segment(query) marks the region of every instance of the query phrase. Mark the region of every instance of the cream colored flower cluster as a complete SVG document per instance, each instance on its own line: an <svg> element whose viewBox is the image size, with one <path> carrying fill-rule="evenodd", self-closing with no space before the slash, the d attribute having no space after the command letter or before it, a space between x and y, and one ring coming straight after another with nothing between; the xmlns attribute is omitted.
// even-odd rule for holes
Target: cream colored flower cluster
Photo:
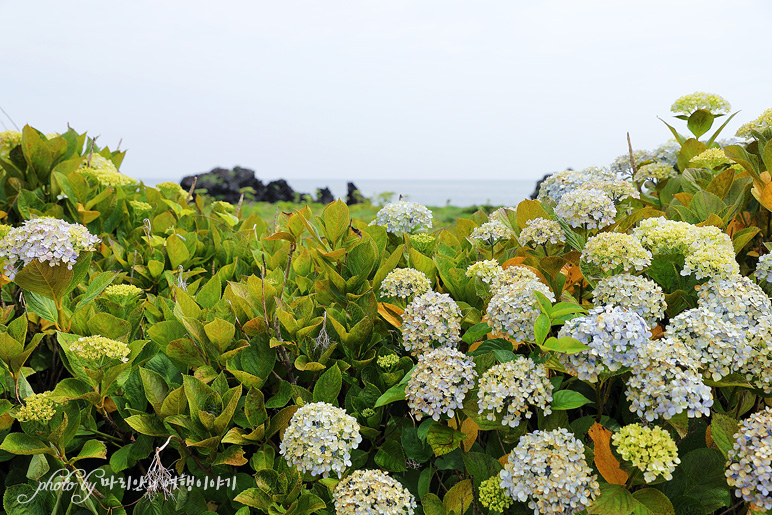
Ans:
<svg viewBox="0 0 772 515"><path fill-rule="evenodd" d="M744 329L754 326L760 317L772 314L772 303L764 291L748 277L738 275L726 279L720 278L711 280L701 286L698 295L698 307L703 307L721 316L724 320L738 325Z"/></svg>
<svg viewBox="0 0 772 515"><path fill-rule="evenodd" d="M15 147L21 144L22 137L22 133L17 131L2 131L0 134L0 158L7 159L9 156L11 150Z"/></svg>
<svg viewBox="0 0 772 515"><path fill-rule="evenodd" d="M626 180L615 178L611 179L593 179L581 185L579 189L596 189L602 191L611 198L614 203L626 198L632 198L639 199L640 195L634 184Z"/></svg>
<svg viewBox="0 0 772 515"><path fill-rule="evenodd" d="M19 408L16 417L20 422L46 422L52 419L55 414L56 402L50 398L50 392L35 393L25 399L25 405Z"/></svg>
<svg viewBox="0 0 772 515"><path fill-rule="evenodd" d="M408 405L417 419L421 420L425 415L437 421L445 414L450 417L454 416L455 410L462 408L466 394L473 388L475 379L477 375L472 359L454 348L440 348L425 353L419 356L418 361L408 382L405 392Z"/></svg>
<svg viewBox="0 0 772 515"><path fill-rule="evenodd" d="M380 286L380 292L383 297L393 297L406 298L415 295L421 295L427 292L431 287L431 283L424 273L412 268L400 268L392 271L385 277Z"/></svg>
<svg viewBox="0 0 772 515"><path fill-rule="evenodd" d="M680 254L684 256L686 262L680 275L689 275L693 273L697 279L713 277L731 277L739 274L739 266L735 260L735 255L731 238L717 227L709 226L700 227L684 222L668 220L662 217L644 219L632 233L639 238L645 247L655 254Z"/></svg>
<svg viewBox="0 0 772 515"><path fill-rule="evenodd" d="M505 224L498 220L491 220L475 228L471 234L470 239L492 246L498 241L510 239L512 237L512 233Z"/></svg>
<svg viewBox="0 0 772 515"><path fill-rule="evenodd" d="M529 508L533 509L535 515L571 515L589 507L600 493L597 478L585 461L584 445L564 427L550 431L537 430L521 437L517 445L509 455L508 462L500 473L501 485L509 494L512 499L528 503Z"/></svg>
<svg viewBox="0 0 772 515"><path fill-rule="evenodd" d="M100 335L94 335L80 338L70 345L70 351L74 353L82 359L92 361L98 361L102 358L112 359L127 362L131 351L126 343L107 338Z"/></svg>
<svg viewBox="0 0 772 515"><path fill-rule="evenodd" d="M644 319L651 328L655 327L662 318L667 307L664 291L657 283L644 277L624 273L600 279L597 283L592 293L594 302L597 306L604 305L616 306L630 310L636 313Z"/></svg>
<svg viewBox="0 0 772 515"><path fill-rule="evenodd" d="M588 239L580 257L582 262L598 267L604 272L618 273L623 271L627 272L631 270L642 271L651 264L651 252L645 249L638 238L634 235L616 232L602 232Z"/></svg>
<svg viewBox="0 0 772 515"><path fill-rule="evenodd" d="M438 342L440 346L452 346L456 344L459 338L461 315L461 311L459 307L449 294L441 294L433 291L429 291L414 298L406 308L402 316L403 322L402 326L403 342L405 349L415 355L421 354L432 348L433 344Z"/></svg>
<svg viewBox="0 0 772 515"><path fill-rule="evenodd" d="M119 172L112 161L98 154L95 154L90 157L90 164L87 157L84 157L84 166L78 169L77 172L86 177L94 180L100 184L110 187L114 187L135 184L136 180Z"/></svg>
<svg viewBox="0 0 772 515"><path fill-rule="evenodd" d="M412 515L417 507L414 496L396 480L384 471L368 469L370 470L355 470L338 483L333 492L333 501L337 515Z"/></svg>
<svg viewBox="0 0 772 515"><path fill-rule="evenodd" d="M20 267L24 266L37 259L41 262L46 262L52 267L61 264L66 264L70 270L77 261L80 252L96 250L96 246L100 239L90 233L82 224L71 224L62 220L51 218L37 218L23 222L22 226L11 229L0 242L0 257L5 257L9 260L5 267L6 274L12 280Z"/></svg>
<svg viewBox="0 0 772 515"><path fill-rule="evenodd" d="M484 414L488 420L494 421L497 415L506 409L502 422L504 426L517 427L523 417L530 419L532 414L528 407L533 406L541 408L546 416L551 413L551 407L553 386L548 377L548 370L541 364L537 364L528 357L519 355L515 361L502 363L494 366L484 372L478 383L478 414Z"/></svg>
<svg viewBox="0 0 772 515"><path fill-rule="evenodd" d="M587 182L595 179L608 180L612 180L616 179L616 174L608 169L599 167L592 167L581 170L567 170L552 174L539 184L538 200L544 202L558 203L564 195L575 190Z"/></svg>
<svg viewBox="0 0 772 515"><path fill-rule="evenodd" d="M688 163L694 167L701 168L715 169L722 165L732 163L729 159L722 148L709 148L699 154L691 158L690 162Z"/></svg>
<svg viewBox="0 0 772 515"><path fill-rule="evenodd" d="M122 306L125 306L136 302L143 293L143 289L132 285L120 284L118 285L112 285L105 288L102 295L113 302Z"/></svg>
<svg viewBox="0 0 772 515"><path fill-rule="evenodd" d="M541 218L534 218L526 222L526 226L521 231L519 237L520 242L524 245L545 245L548 243L557 244L561 244L566 242L564 231L558 222L549 219Z"/></svg>
<svg viewBox="0 0 772 515"><path fill-rule="evenodd" d="M432 212L424 206L416 203L404 201L398 201L387 204L376 213L376 218L370 225L376 225L385 226L388 232L397 233L409 233L419 229L432 227Z"/></svg>
<svg viewBox="0 0 772 515"><path fill-rule="evenodd" d="M493 294L487 306L487 321L494 333L506 334L518 341L532 341L534 337L534 324L540 313L538 302L535 292L541 292L553 303L555 298L549 287L536 279L535 274L531 280L508 280L506 277L493 287ZM521 269L533 275L533 273L521 267L511 267L505 270Z"/></svg>
<svg viewBox="0 0 772 515"><path fill-rule="evenodd" d="M756 269L754 275L761 281L768 282L768 283L772 282L772 253L763 255L759 258Z"/></svg>
<svg viewBox="0 0 772 515"><path fill-rule="evenodd" d="M619 156L611 163L610 168L613 173L625 176L632 176L633 172L629 153L626 153ZM643 150L635 150L633 153L633 160L637 169L648 164L656 159L653 153Z"/></svg>
<svg viewBox="0 0 772 515"><path fill-rule="evenodd" d="M735 442L728 455L728 467L725 473L728 485L734 487L736 496L751 504L754 511L759 512L772 510L772 453L772 410L769 406L762 411L754 413L746 419L741 421L738 431L734 436Z"/></svg>
<svg viewBox="0 0 772 515"><path fill-rule="evenodd" d="M635 423L623 427L620 431L613 433L612 438L613 443L622 458L640 470L644 473L644 480L648 483L655 481L657 477L661 476L667 481L672 480L672 473L680 462L678 455L678 449L675 442L669 432L657 426L649 427Z"/></svg>
<svg viewBox="0 0 772 515"><path fill-rule="evenodd" d="M304 405L295 412L280 444L280 453L290 465L297 467L301 471L316 476L322 474L326 479L332 471L340 476L351 463L351 451L357 448L362 439L360 432L360 427L355 418L347 414L345 410L324 402L316 402Z"/></svg>
<svg viewBox="0 0 772 515"><path fill-rule="evenodd" d="M709 112L714 115L721 114L727 114L731 109L731 104L719 95L703 92L696 92L679 98L671 105L671 112L683 114L688 116L698 110L704 110Z"/></svg>
<svg viewBox="0 0 772 515"><path fill-rule="evenodd" d="M736 134L737 138L750 139L754 138L751 131L761 132L772 128L772 108L766 110L756 119L743 125L737 130Z"/></svg>
<svg viewBox="0 0 772 515"><path fill-rule="evenodd" d="M755 325L746 332L746 337L752 349L751 357L747 361L743 369L738 371L745 375L746 379L757 388L761 389L767 394L772 393L772 315L768 314L760 317L755 321Z"/></svg>
<svg viewBox="0 0 772 515"><path fill-rule="evenodd" d="M658 181L677 176L678 173L671 163L667 163L655 162L641 166L634 175L634 181L638 182L651 181Z"/></svg>
<svg viewBox="0 0 772 515"><path fill-rule="evenodd" d="M584 381L597 382L601 373L616 371L623 367L633 367L637 360L640 349L646 345L651 335L647 323L635 312L615 306L600 306L591 309L587 315L570 320L559 330L559 337L572 337L591 348L571 355L559 354L558 358L563 365L566 371Z"/></svg>
<svg viewBox="0 0 772 515"><path fill-rule="evenodd" d="M497 284L503 274L504 270L496 260L483 260L475 262L468 267L465 274L468 277L474 277L487 284Z"/></svg>
<svg viewBox="0 0 772 515"><path fill-rule="evenodd" d="M555 209L555 214L573 227L602 228L614 222L617 211L612 199L602 191L597 189L578 189L564 195L560 200Z"/></svg>
<svg viewBox="0 0 772 515"><path fill-rule="evenodd" d="M509 497L507 493L500 485L500 478L497 476L493 476L483 481L482 481L478 490L478 497L481 505L494 513L502 513L513 504L513 500Z"/></svg>

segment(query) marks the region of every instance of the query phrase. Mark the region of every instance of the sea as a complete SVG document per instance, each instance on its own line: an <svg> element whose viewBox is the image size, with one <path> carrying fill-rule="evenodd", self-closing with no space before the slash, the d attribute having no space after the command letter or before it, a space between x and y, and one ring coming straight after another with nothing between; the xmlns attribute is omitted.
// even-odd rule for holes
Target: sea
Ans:
<svg viewBox="0 0 772 515"><path fill-rule="evenodd" d="M428 206L440 207L448 205L463 207L486 205L499 206L515 206L522 200L530 197L535 188L536 180L397 180L387 179L381 180L363 179L352 181L363 195L376 203L384 203L391 193L389 200L397 200L401 194L402 199ZM288 184L296 191L314 196L318 188L329 187L334 196L345 200L348 180L305 179L287 179Z"/></svg>

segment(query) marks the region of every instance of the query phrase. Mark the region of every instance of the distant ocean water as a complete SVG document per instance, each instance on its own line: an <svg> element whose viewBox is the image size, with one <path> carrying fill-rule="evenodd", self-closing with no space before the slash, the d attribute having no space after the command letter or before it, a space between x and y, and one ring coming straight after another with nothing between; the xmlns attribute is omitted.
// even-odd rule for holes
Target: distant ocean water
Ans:
<svg viewBox="0 0 772 515"><path fill-rule="evenodd" d="M516 206L520 201L529 197L535 188L536 180L528 180L357 180L353 181L363 195L369 198L388 192L394 193L393 201L402 195L403 199L429 206L443 206L447 204L460 207L488 204L506 206ZM306 179L287 179L288 184L296 191L315 195L317 188L329 187L335 197L345 199L347 191L347 180Z"/></svg>

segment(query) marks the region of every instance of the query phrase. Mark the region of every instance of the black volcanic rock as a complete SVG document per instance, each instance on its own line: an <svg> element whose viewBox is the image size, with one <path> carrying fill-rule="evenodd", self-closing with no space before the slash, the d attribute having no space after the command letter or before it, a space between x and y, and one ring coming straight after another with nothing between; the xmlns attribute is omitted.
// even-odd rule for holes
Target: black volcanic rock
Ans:
<svg viewBox="0 0 772 515"><path fill-rule="evenodd" d="M183 189L188 190L193 183L194 178L197 178L196 189L206 189L208 194L214 198L235 204L239 201L241 194L240 189L250 187L255 200L260 200L266 196L266 187L260 180L256 178L253 170L236 166L231 171L223 168L216 168L206 173L184 177L180 183Z"/></svg>
<svg viewBox="0 0 772 515"><path fill-rule="evenodd" d="M364 202L364 198L357 188L353 182L347 182L347 191L346 204L349 205L359 204Z"/></svg>
<svg viewBox="0 0 772 515"><path fill-rule="evenodd" d="M325 187L326 188L321 188L317 190L317 195L316 202L326 205L334 201L335 198L329 188Z"/></svg>
<svg viewBox="0 0 772 515"><path fill-rule="evenodd" d="M275 203L275 202L284 201L295 202L295 192L284 179L278 179L280 180L272 181L266 185L264 197L260 201Z"/></svg>

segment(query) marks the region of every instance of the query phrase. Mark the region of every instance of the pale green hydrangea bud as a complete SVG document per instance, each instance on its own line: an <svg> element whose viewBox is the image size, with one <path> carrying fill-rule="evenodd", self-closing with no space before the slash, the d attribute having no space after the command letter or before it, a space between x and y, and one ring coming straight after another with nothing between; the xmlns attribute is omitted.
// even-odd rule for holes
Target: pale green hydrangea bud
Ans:
<svg viewBox="0 0 772 515"><path fill-rule="evenodd" d="M337 484L333 492L333 501L337 515L412 515L417 505L414 496L396 480L387 473L379 470L356 470Z"/></svg>
<svg viewBox="0 0 772 515"><path fill-rule="evenodd" d="M137 183L134 179L119 172L112 161L98 154L95 154L91 156L89 165L88 156L84 157L84 166L76 171L85 177L95 180L99 184L110 187L114 187L128 185Z"/></svg>
<svg viewBox="0 0 772 515"><path fill-rule="evenodd" d="M547 243L558 244L562 244L566 241L564 232L560 224L555 221L543 218L534 218L526 222L526 226L521 231L519 237L520 242L524 245L546 245Z"/></svg>
<svg viewBox="0 0 772 515"><path fill-rule="evenodd" d="M360 432L360 427L355 418L347 414L345 410L324 402L317 402L307 404L299 408L292 417L280 445L280 453L291 466L315 476L322 474L326 479L332 471L340 475L351 463L351 451L357 448L362 439Z"/></svg>
<svg viewBox="0 0 772 515"><path fill-rule="evenodd" d="M731 107L730 103L720 96L715 94L700 92L696 92L679 98L671 105L671 112L688 116L698 110L704 110L709 112L714 115L730 113Z"/></svg>
<svg viewBox="0 0 772 515"><path fill-rule="evenodd" d="M496 220L492 220L483 224L480 226L475 228L471 234L470 239L492 246L498 241L510 239L512 234L507 226L500 221Z"/></svg>
<svg viewBox="0 0 772 515"><path fill-rule="evenodd" d="M506 491L500 485L500 478L497 476L493 476L483 481L482 481L478 490L478 497L482 506L495 513L502 513L513 504L513 500L508 496Z"/></svg>
<svg viewBox="0 0 772 515"><path fill-rule="evenodd" d="M753 137L751 131L761 132L772 128L772 108L766 110L756 119L743 125L737 130L736 135L737 137L745 139L752 139Z"/></svg>
<svg viewBox="0 0 772 515"><path fill-rule="evenodd" d="M419 252L426 255L431 255L435 246L436 238L435 236L425 233L419 233L417 234L411 234L409 237L412 246Z"/></svg>
<svg viewBox="0 0 772 515"><path fill-rule="evenodd" d="M671 163L656 162L641 166L637 171L633 179L637 182L651 181L655 182L674 177L678 175L677 171Z"/></svg>
<svg viewBox="0 0 772 515"><path fill-rule="evenodd" d="M8 158L11 150L15 147L21 144L22 137L22 133L17 131L2 131L0 134L0 158Z"/></svg>
<svg viewBox="0 0 772 515"><path fill-rule="evenodd" d="M438 422L443 414L452 418L456 410L461 410L466 395L473 386L477 374L472 359L454 348L443 347L425 353L419 356L417 363L408 382L405 392L408 405L418 421L425 416L431 417Z"/></svg>
<svg viewBox="0 0 772 515"><path fill-rule="evenodd" d="M431 283L424 273L412 268L394 269L385 277L380 286L380 294L384 297L394 297L405 298L426 293L431 287Z"/></svg>
<svg viewBox="0 0 772 515"><path fill-rule="evenodd" d="M478 384L478 414L484 414L488 420L494 421L497 415L506 409L502 422L504 426L517 427L523 417L530 419L532 414L528 406L535 406L543 410L544 415L549 415L551 411L553 384L549 381L547 368L524 356L518 356L515 361L502 363L494 366L484 372Z"/></svg>
<svg viewBox="0 0 772 515"><path fill-rule="evenodd" d="M182 196L188 194L179 184L172 182L163 182L155 185L155 188L160 191L164 198L172 200L178 200Z"/></svg>
<svg viewBox="0 0 772 515"><path fill-rule="evenodd" d="M121 284L119 285L112 285L107 287L103 292L103 296L115 303L122 306L126 306L135 303L143 293L142 289L132 285Z"/></svg>
<svg viewBox="0 0 772 515"><path fill-rule="evenodd" d="M396 354L388 354L377 357L377 365L381 368L385 370L389 370L398 365L400 360L399 356Z"/></svg>
<svg viewBox="0 0 772 515"><path fill-rule="evenodd" d="M230 214L235 214L236 208L233 204L225 201L216 201L212 203L213 211Z"/></svg>
<svg viewBox="0 0 772 515"><path fill-rule="evenodd" d="M12 227L12 226L4 224L0 224L0 239L5 238L6 235L11 231Z"/></svg>
<svg viewBox="0 0 772 515"><path fill-rule="evenodd" d="M153 210L153 206L150 204L142 201L134 200L130 200L129 204L138 219L146 218Z"/></svg>
<svg viewBox="0 0 772 515"><path fill-rule="evenodd" d="M85 360L92 361L99 361L103 358L118 360L124 362L128 362L128 357L131 351L126 343L110 339L100 335L82 337L75 341L70 347L70 351Z"/></svg>
<svg viewBox="0 0 772 515"><path fill-rule="evenodd" d="M642 271L651 264L651 253L643 247L642 243L636 236L617 232L604 232L588 239L581 255L580 260L585 263L596 266L605 272L626 272L632 270Z"/></svg>
<svg viewBox="0 0 772 515"><path fill-rule="evenodd" d="M731 162L722 148L709 148L694 157L688 163L694 167L715 169L722 165L730 164Z"/></svg>
<svg viewBox="0 0 772 515"><path fill-rule="evenodd" d="M636 423L625 426L619 431L612 434L612 442L623 459L644 473L644 479L647 483L651 483L661 476L667 481L673 480L672 473L680 462L677 446L669 432L657 426L647 427Z"/></svg>
<svg viewBox="0 0 772 515"><path fill-rule="evenodd" d="M46 392L42 393L35 393L25 399L25 405L19 408L16 417L20 422L47 422L52 419L55 414L55 407L57 403L49 397L51 392Z"/></svg>

